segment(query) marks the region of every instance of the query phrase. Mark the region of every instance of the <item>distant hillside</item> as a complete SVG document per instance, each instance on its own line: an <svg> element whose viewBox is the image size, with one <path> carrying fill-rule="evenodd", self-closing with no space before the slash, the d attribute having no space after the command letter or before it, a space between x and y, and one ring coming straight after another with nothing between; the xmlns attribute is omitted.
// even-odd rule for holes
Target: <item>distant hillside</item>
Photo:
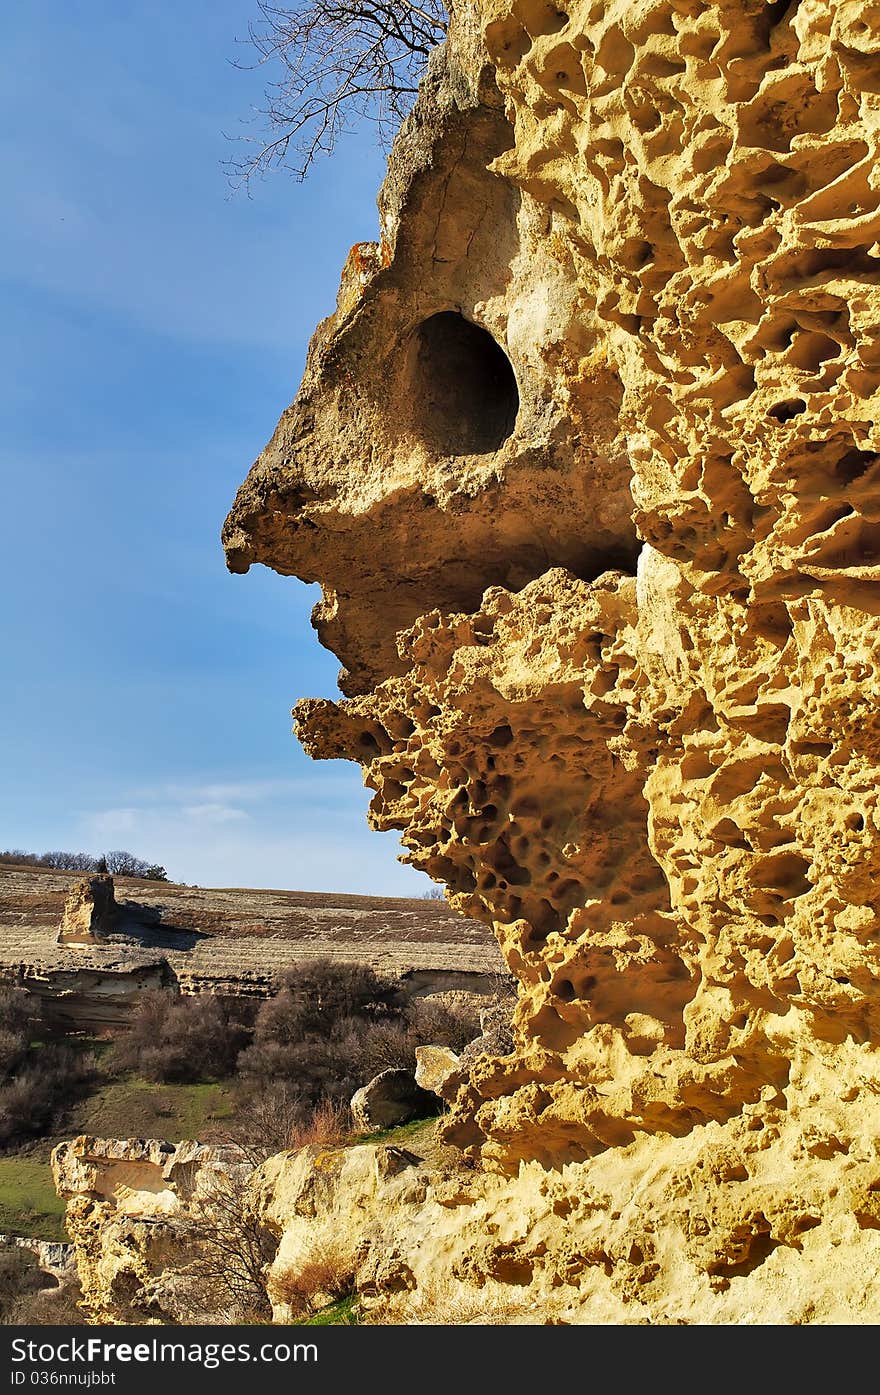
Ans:
<svg viewBox="0 0 880 1395"><path fill-rule="evenodd" d="M0 869L0 979L18 982L40 995L63 1016L87 1025L124 1020L132 996L158 983L176 983L182 992L213 992L228 996L262 997L273 990L278 974L301 960L320 956L365 962L394 975L408 975L413 990L484 989L505 968L490 928L452 913L445 901L235 888L209 889L123 877L116 878L117 898L158 912L158 921L135 934L114 935L106 947L71 949L57 945L57 933L66 894L81 873L2 865Z"/></svg>

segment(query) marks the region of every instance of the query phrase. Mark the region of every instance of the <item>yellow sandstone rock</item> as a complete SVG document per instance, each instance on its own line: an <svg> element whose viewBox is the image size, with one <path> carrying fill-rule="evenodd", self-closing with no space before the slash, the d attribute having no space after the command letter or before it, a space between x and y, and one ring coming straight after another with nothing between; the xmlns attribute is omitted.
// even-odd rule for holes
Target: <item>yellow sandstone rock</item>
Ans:
<svg viewBox="0 0 880 1395"><path fill-rule="evenodd" d="M115 896L113 877L105 872L82 878L72 886L65 902L58 937L58 943L67 946L89 946L102 943L115 928L119 909Z"/></svg>
<svg viewBox="0 0 880 1395"><path fill-rule="evenodd" d="M633 1241L672 1302L680 1237L703 1274L743 1274L788 1246L794 1274L824 1226L839 1236L829 1285L849 1247L862 1269L877 1262L864 1198L879 1133L877 839L880 480L880 194L876 76L880 12L866 3L654 0L650 4L484 0L475 19L463 11L401 138L380 200L386 256L316 335L302 392L240 493L228 526L230 566L258 560L324 585L318 630L347 666L346 703L300 702L296 728L312 755L361 761L376 828L399 828L406 860L447 884L454 905L491 922L520 988L514 1055L477 1061L453 1108L445 1133L488 1165L514 1173L532 1159L553 1170L587 1158L576 1192L617 1169L602 1206L605 1222L652 1176L651 1242Z"/></svg>
<svg viewBox="0 0 880 1395"><path fill-rule="evenodd" d="M290 1263L315 1229L361 1215L360 1283L418 1315L433 1285L501 1285L535 1321L876 1322L880 1317L880 965L878 797L880 782L880 174L880 9L866 0L651 0L485 1L456 7L449 42L435 57L380 194L381 242L349 258L336 312L315 334L301 391L239 493L224 534L231 569L258 562L323 586L315 627L342 661L344 702L301 701L296 730L313 756L361 762L376 829L399 829L406 860L446 884L453 905L492 924L519 987L514 1051L472 1061L444 1127L476 1168L451 1178L377 1181L362 1149L333 1164L310 1219L294 1200L319 1161L282 1155L262 1170L259 1201ZM393 1234L394 1271L363 1278Z"/></svg>

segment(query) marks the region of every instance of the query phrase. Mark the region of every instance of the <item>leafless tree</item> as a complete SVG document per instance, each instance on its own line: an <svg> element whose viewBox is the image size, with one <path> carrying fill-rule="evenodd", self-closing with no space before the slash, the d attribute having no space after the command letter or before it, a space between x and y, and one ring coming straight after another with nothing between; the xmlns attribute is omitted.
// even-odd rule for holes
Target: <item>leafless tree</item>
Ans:
<svg viewBox="0 0 880 1395"><path fill-rule="evenodd" d="M272 1314L266 1291L266 1271L276 1252L277 1242L261 1223L249 1193L248 1182L254 1165L243 1156L240 1163L231 1162L217 1171L203 1192L190 1203L185 1221L181 1224L180 1235L187 1240L196 1258L185 1272L186 1282L177 1296L185 1321L206 1321L211 1313L227 1322L266 1321Z"/></svg>
<svg viewBox="0 0 880 1395"><path fill-rule="evenodd" d="M286 168L302 181L318 156L332 153L339 137L356 121L366 118L376 125L380 141L386 148L411 106L430 52L446 36L447 12L442 0L302 0L294 8L280 7L258 0L259 20L250 24L248 41L258 55L253 63L237 63L242 68L263 66L279 75L266 83L264 108L256 114L266 130L260 137L241 137L251 149L244 158L227 162L233 183L246 186L253 177L277 167Z"/></svg>
<svg viewBox="0 0 880 1395"><path fill-rule="evenodd" d="M128 876L151 880L167 880L165 869L157 865L150 864L125 850L114 850L104 853L103 860L107 871L117 876Z"/></svg>
<svg viewBox="0 0 880 1395"><path fill-rule="evenodd" d="M92 871L95 865L95 859L91 854L80 852L73 852L58 850L53 850L43 854L37 860L40 865L55 870L73 870Z"/></svg>

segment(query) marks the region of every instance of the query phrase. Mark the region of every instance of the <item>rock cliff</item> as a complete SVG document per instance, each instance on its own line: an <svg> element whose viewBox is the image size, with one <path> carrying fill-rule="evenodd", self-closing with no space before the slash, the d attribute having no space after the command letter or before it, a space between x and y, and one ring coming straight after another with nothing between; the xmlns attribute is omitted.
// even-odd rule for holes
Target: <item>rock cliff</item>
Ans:
<svg viewBox="0 0 880 1395"><path fill-rule="evenodd" d="M769 1095L786 1110L806 1102L829 1068L873 1091L876 995L878 450L880 181L876 179L878 14L862 3L574 4L485 1L477 16L462 12L399 141L380 200L382 239L349 258L336 313L316 333L302 390L240 492L225 532L230 567L260 562L323 584L317 629L344 661L347 702L300 702L296 727L312 755L361 761L377 827L400 829L407 859L447 884L453 904L492 923L522 990L517 1058L482 1071L455 1109L455 1135L510 1166L522 1158L577 1159L658 1131L681 1134Z"/></svg>
<svg viewBox="0 0 880 1395"><path fill-rule="evenodd" d="M880 179L878 173L880 9L864 0L647 0L647 4L484 0L459 8L396 146L380 198L381 241L352 249L334 315L317 329L300 393L240 491L224 531L229 567L241 573L256 561L323 586L314 625L342 662L343 702L301 701L295 726L312 755L361 762L375 828L399 830L406 859L446 885L452 905L491 924L520 987L513 1053L474 1060L450 1110L445 1134L483 1169L426 1199L458 1217L420 1252L401 1209L402 1291L414 1305L430 1264L464 1283L504 1282L586 1321L877 1321L880 1208L878 829L880 590ZM268 1170L265 1206L279 1232L303 1222L283 1201L284 1160Z"/></svg>

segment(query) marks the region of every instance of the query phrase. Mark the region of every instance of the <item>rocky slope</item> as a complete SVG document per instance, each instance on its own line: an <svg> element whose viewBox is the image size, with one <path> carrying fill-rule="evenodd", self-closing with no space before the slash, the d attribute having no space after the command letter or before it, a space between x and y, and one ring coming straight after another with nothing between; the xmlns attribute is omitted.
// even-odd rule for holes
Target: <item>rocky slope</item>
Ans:
<svg viewBox="0 0 880 1395"><path fill-rule="evenodd" d="M313 755L362 763L375 827L399 829L407 860L446 883L454 906L491 924L521 989L513 1054L476 1060L453 1105L445 1131L483 1170L396 1206L404 1306L442 1273L459 1283L502 1282L573 1321L877 1321L879 1163L878 709L880 188L877 172L880 9L864 0L649 0L649 4L484 0L461 8L397 144L380 198L381 242L353 249L334 314L315 335L301 392L240 491L224 532L230 568L261 563L323 585L315 626L343 662L343 702L301 702L296 729ZM281 1159L265 1169L264 1211L293 1255L304 1223L294 1199L306 1161ZM456 1217L420 1248L409 1205ZM350 1203L334 1191L312 1220Z"/></svg>

